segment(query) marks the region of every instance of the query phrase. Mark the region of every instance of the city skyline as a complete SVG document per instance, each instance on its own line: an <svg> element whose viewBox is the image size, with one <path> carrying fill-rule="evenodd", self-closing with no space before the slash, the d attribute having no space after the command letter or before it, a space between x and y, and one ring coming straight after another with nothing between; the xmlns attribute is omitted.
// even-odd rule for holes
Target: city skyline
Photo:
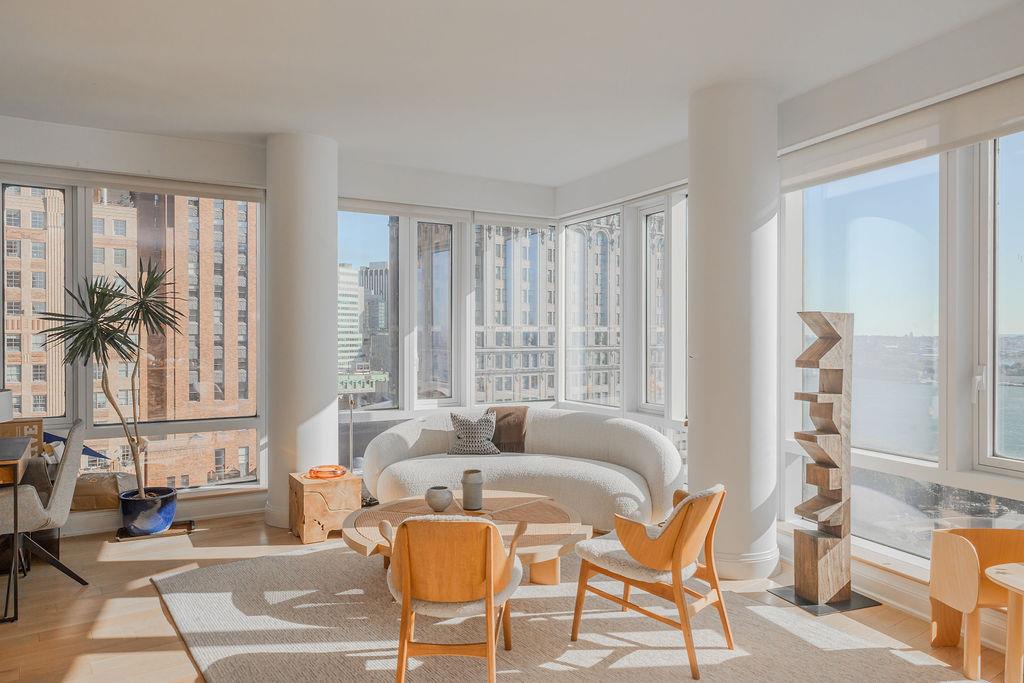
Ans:
<svg viewBox="0 0 1024 683"><path fill-rule="evenodd" d="M142 363L139 376L140 422L251 416L256 414L256 383L249 370L257 366L256 314L256 226L259 220L259 203L98 187L91 189L89 202L91 251L90 276L135 278L140 258L171 269L170 284L180 316L181 334L164 336L139 331ZM62 348L44 344L46 324L39 313L64 311L64 201L63 190L5 185L5 383L14 396L15 417L51 417L65 414L65 376ZM147 484L183 487L233 481L252 481L256 477L258 441L255 429L174 434L152 439L146 466ZM125 439L89 439L88 445L108 456L109 460L85 457L84 471L133 471ZM114 358L108 372L111 393L122 410L129 410L132 366ZM95 424L115 424L119 421L101 386L99 368L93 365L90 386Z"/></svg>

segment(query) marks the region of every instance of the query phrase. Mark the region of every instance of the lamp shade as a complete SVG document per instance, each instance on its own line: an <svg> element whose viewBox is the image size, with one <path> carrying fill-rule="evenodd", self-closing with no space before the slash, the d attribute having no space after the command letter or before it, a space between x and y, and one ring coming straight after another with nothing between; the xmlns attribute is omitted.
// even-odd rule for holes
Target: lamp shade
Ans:
<svg viewBox="0 0 1024 683"><path fill-rule="evenodd" d="M11 390L7 389L0 390L0 422L6 422L13 419L13 403Z"/></svg>

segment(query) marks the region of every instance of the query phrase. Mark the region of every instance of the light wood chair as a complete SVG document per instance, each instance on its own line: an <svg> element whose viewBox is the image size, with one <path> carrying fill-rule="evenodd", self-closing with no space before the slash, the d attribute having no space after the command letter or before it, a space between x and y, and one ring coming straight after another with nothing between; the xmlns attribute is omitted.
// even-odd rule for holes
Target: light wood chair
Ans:
<svg viewBox="0 0 1024 683"><path fill-rule="evenodd" d="M1008 606L1008 592L985 577L987 567L1010 562L1024 562L1024 529L958 528L933 531L930 584L929 589L932 615L931 622L931 646L936 647L955 647L959 644L962 626L966 622L964 644L964 675L971 680L979 680L981 672L981 624L980 617L982 608L1000 609Z"/></svg>
<svg viewBox="0 0 1024 683"><path fill-rule="evenodd" d="M506 553L498 528L489 520L468 516L433 515L408 518L395 530L388 521L380 522L380 532L392 547L388 581L389 589L402 606L396 682L404 682L409 656L454 655L481 657L487 660L488 681L495 682L497 628L501 625L505 650L512 648L511 619L509 599L521 581L523 569L516 555L516 547L527 526L526 521L518 524L509 548ZM434 643L413 640L416 613L445 619L484 615L486 638L483 642L455 644Z"/></svg>
<svg viewBox="0 0 1024 683"><path fill-rule="evenodd" d="M724 486L718 485L693 495L680 489L673 496L674 509L663 525L648 525L616 515L615 533L576 544L576 552L582 559L571 638L572 642L578 639L582 610L587 590L620 605L624 611L631 609L682 631L692 677L700 677L690 621L703 608L714 605L719 614L728 648L733 650L734 642L715 566L713 545L716 526L725 496ZM632 586L674 603L679 615L678 623L628 601ZM589 579L596 573L624 583L622 599L590 585ZM684 580L695 577L709 584L711 590L706 595L684 585ZM703 548L705 563L698 563L698 557ZM686 594L696 599L687 603Z"/></svg>

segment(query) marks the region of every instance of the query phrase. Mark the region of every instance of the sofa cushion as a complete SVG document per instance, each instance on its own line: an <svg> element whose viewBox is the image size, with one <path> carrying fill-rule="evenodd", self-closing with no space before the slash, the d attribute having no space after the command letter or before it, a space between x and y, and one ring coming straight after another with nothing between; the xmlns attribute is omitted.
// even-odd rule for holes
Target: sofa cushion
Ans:
<svg viewBox="0 0 1024 683"><path fill-rule="evenodd" d="M539 454L503 453L489 456L455 456L444 454L431 454L392 463L381 473L377 483L377 497L384 502L406 497L423 495L429 487L440 485L460 490L462 471L471 467L483 472L485 489L516 491L548 496L579 513L582 522L601 530L613 530L615 513L644 520L651 518L651 496L645 479L632 470L602 461Z"/></svg>
<svg viewBox="0 0 1024 683"><path fill-rule="evenodd" d="M449 454L464 455L488 455L500 453L498 449L491 440L494 434L496 423L494 414L490 413L474 418L452 413L451 418L454 430L455 441L448 450Z"/></svg>
<svg viewBox="0 0 1024 683"><path fill-rule="evenodd" d="M525 452L525 435L528 406L491 406L486 412L495 414L495 432L492 441L500 451L520 453Z"/></svg>

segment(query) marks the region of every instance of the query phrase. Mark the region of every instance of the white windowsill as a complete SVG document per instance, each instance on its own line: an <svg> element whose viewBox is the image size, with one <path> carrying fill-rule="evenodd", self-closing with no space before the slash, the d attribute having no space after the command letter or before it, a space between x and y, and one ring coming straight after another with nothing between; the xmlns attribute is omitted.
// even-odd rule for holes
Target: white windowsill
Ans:
<svg viewBox="0 0 1024 683"><path fill-rule="evenodd" d="M177 492L179 500L184 500L209 498L250 493L267 493L267 487L258 483L252 483L248 484L232 484L217 486L209 486L192 489L179 489Z"/></svg>
<svg viewBox="0 0 1024 683"><path fill-rule="evenodd" d="M942 469L934 462L896 455L852 448L853 467L890 474L920 481L973 491L1024 502L1024 474L1007 470L998 473L990 471L974 470L959 471ZM803 450L793 438L787 438L784 443L786 453L796 456L803 456Z"/></svg>
<svg viewBox="0 0 1024 683"><path fill-rule="evenodd" d="M928 585L930 572L930 562L926 559L851 535L852 553L855 561L884 570L923 585ZM796 529L814 530L816 525L800 521L782 521L777 524L780 533L792 537Z"/></svg>

